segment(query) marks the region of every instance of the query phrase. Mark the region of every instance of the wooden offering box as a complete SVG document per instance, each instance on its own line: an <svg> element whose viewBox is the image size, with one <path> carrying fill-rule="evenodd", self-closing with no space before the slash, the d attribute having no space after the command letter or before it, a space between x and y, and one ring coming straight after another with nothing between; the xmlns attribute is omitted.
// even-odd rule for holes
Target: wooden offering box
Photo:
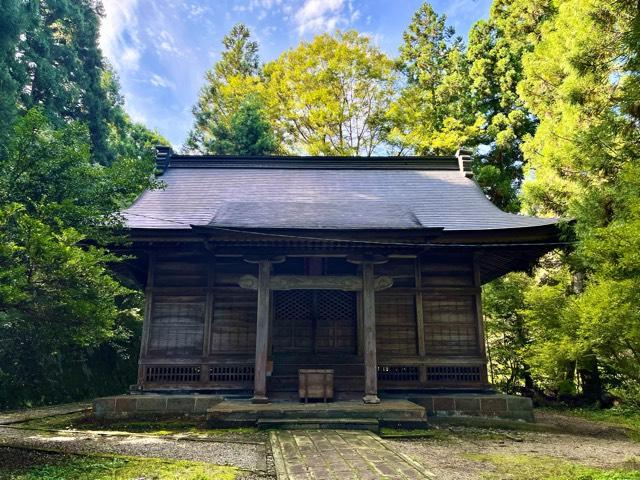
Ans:
<svg viewBox="0 0 640 480"><path fill-rule="evenodd" d="M325 402L329 399L333 399L334 369L299 369L299 398L307 403L308 399L321 399Z"/></svg>

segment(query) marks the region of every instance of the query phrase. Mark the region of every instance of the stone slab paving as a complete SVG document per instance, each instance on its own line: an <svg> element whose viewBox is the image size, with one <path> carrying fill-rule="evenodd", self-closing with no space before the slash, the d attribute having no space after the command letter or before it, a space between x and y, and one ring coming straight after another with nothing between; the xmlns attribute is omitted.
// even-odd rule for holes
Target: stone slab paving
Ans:
<svg viewBox="0 0 640 480"><path fill-rule="evenodd" d="M271 444L278 480L404 480L430 479L435 477L420 465L391 447L381 438L369 431L319 430L303 430L287 431L271 431Z"/></svg>

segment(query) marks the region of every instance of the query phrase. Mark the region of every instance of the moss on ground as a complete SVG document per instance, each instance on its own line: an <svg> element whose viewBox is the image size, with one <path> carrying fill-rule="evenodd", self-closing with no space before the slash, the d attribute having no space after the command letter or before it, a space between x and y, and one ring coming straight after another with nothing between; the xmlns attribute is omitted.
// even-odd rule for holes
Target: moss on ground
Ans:
<svg viewBox="0 0 640 480"><path fill-rule="evenodd" d="M640 441L640 409L627 407L613 407L615 408L605 409L585 408L554 410L564 413L594 421L598 421L625 427L628 431L629 435L636 441Z"/></svg>
<svg viewBox="0 0 640 480"><path fill-rule="evenodd" d="M126 480L135 479L174 480L178 478L182 480L202 480L206 479L233 480L243 471L235 467L213 465L199 462L119 456L90 456L60 455L59 458L48 458L38 465L22 466L15 469L4 467L0 473L0 480Z"/></svg>
<svg viewBox="0 0 640 480"><path fill-rule="evenodd" d="M422 439L445 440L449 439L450 435L449 431L438 429L408 429L384 427L380 429L379 435L384 438L418 438Z"/></svg>
<svg viewBox="0 0 640 480"><path fill-rule="evenodd" d="M466 454L465 457L472 460L490 464L494 467L493 471L484 473L482 477L491 480L617 480L640 480L640 470L637 463L632 461L628 464L616 469L609 469L590 467L569 462L555 457L527 455L501 454Z"/></svg>
<svg viewBox="0 0 640 480"><path fill-rule="evenodd" d="M36 419L14 425L18 427L31 429L74 430L87 430L110 431L133 433L142 433L155 436L184 435L205 436L211 438L230 438L245 439L249 441L263 441L267 438L265 433L255 428L240 428L210 429L202 422L177 419L165 419L141 421L126 420L110 421L99 421L93 418L90 413L81 412Z"/></svg>

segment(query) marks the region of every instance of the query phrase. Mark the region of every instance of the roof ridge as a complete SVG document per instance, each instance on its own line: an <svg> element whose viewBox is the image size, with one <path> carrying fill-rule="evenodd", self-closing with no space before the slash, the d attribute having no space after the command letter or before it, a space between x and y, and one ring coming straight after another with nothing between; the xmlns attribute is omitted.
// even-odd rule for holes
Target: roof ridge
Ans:
<svg viewBox="0 0 640 480"><path fill-rule="evenodd" d="M314 169L357 170L428 170L459 171L467 176L471 176L470 159L468 152L458 151L456 155L402 156L304 156L282 155L248 156L222 155L203 155L177 154L172 151L170 147L160 146L157 149L156 165L158 174L162 175L168 168L237 168L262 169Z"/></svg>

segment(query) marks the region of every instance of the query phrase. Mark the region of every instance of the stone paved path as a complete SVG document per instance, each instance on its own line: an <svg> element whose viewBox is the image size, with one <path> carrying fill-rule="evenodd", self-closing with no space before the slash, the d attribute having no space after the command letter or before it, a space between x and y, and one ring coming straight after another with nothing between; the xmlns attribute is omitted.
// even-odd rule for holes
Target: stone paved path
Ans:
<svg viewBox="0 0 640 480"><path fill-rule="evenodd" d="M278 480L393 480L397 479L410 480L430 479L434 476L408 457L388 446L385 441L369 431L313 430L294 430L292 431L275 431L271 433L271 443Z"/></svg>

